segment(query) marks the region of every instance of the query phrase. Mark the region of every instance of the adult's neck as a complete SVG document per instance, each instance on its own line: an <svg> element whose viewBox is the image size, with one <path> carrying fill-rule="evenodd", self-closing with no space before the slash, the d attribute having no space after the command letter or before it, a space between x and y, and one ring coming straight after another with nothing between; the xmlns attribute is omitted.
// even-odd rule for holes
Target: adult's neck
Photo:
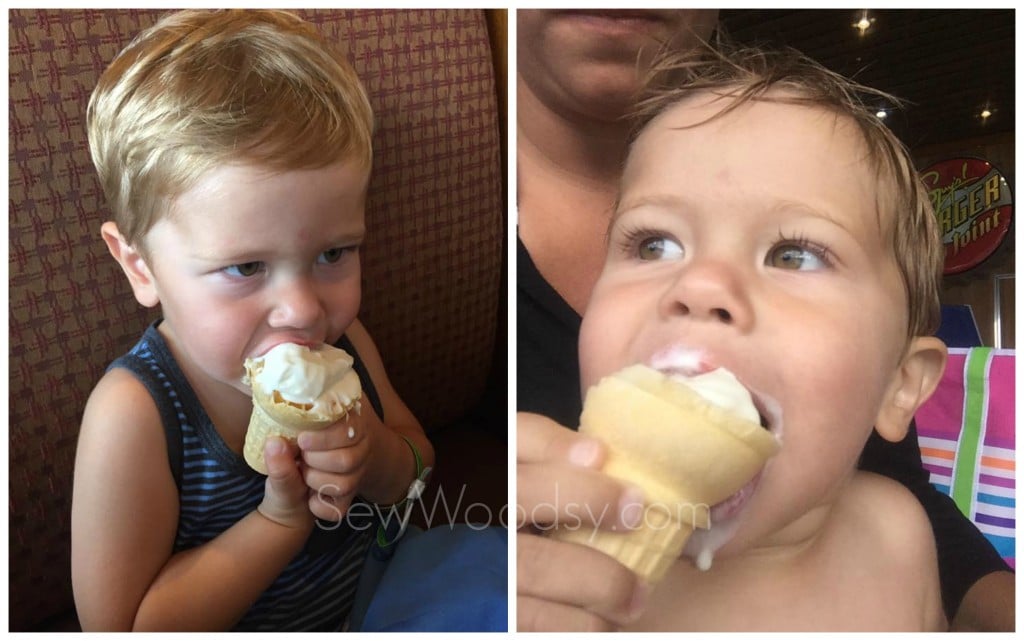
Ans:
<svg viewBox="0 0 1024 641"><path fill-rule="evenodd" d="M625 124L554 109L543 103L520 78L518 82L517 105L517 198L520 237L541 274L576 312L582 313L604 261L606 233L616 198L619 178L627 147L628 128Z"/></svg>
<svg viewBox="0 0 1024 641"><path fill-rule="evenodd" d="M555 170L568 175L579 181L616 186L627 148L628 124L613 118L596 116L558 105L547 104L534 93L526 82L519 76L517 91L517 125L520 163L525 153Z"/></svg>

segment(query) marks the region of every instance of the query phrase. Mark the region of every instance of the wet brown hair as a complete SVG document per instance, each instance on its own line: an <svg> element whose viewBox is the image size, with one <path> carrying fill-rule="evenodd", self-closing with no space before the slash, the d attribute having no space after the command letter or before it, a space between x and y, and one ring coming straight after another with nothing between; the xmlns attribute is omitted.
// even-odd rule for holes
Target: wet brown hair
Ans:
<svg viewBox="0 0 1024 641"><path fill-rule="evenodd" d="M749 101L761 100L821 108L852 120L860 133L880 184L875 196L879 221L892 221L884 230L891 238L891 247L906 291L908 310L908 336L930 335L938 328L940 316L939 291L942 270L943 250L931 202L906 147L878 117L866 101L879 98L898 106L902 102L890 95L862 85L826 68L794 49L769 49L739 46L721 37L686 52L666 50L657 56L647 72L633 114L633 140L657 116L680 101L697 94L708 93L731 98L709 121L721 116Z"/></svg>

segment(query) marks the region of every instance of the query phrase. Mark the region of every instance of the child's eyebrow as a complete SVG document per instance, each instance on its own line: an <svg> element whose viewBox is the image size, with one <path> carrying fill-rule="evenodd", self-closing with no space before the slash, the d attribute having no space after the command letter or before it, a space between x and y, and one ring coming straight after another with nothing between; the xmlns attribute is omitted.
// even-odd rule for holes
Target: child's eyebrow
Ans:
<svg viewBox="0 0 1024 641"><path fill-rule="evenodd" d="M850 222L827 208L816 207L800 201L792 200L782 200L775 204L772 209L776 211L793 211L824 220L849 233L853 231L850 226Z"/></svg>
<svg viewBox="0 0 1024 641"><path fill-rule="evenodd" d="M691 207L690 201L681 195L673 194L649 194L637 198L622 200L621 195L616 199L615 208L612 213L612 217L613 221L626 212L643 207L651 207L675 211L684 210Z"/></svg>
<svg viewBox="0 0 1024 641"><path fill-rule="evenodd" d="M688 206L687 200L679 195L667 194L646 195L638 198L622 200L621 191L616 197L605 233L606 240L611 237L612 229L619 218L628 211L639 208L648 206L677 211Z"/></svg>
<svg viewBox="0 0 1024 641"><path fill-rule="evenodd" d="M201 250L191 246L188 250L188 256L193 259L204 263L217 264L239 264L256 261L258 252L254 250L240 249L220 252L215 249L211 250Z"/></svg>
<svg viewBox="0 0 1024 641"><path fill-rule="evenodd" d="M365 240L366 234L365 228L360 228L346 231L337 235L327 236L328 242L325 243L335 247L358 244L362 244Z"/></svg>
<svg viewBox="0 0 1024 641"><path fill-rule="evenodd" d="M626 213L633 210L648 207L659 209L672 213L683 212L694 208L694 203L680 194L662 193L664 194L647 194L634 198L628 198L623 201L621 194L617 198L609 223L608 231L609 233L617 220ZM791 211L825 220L849 233L853 233L849 221L826 208L817 207L798 200L787 199L777 201L764 210L767 215L773 212Z"/></svg>
<svg viewBox="0 0 1024 641"><path fill-rule="evenodd" d="M273 253L274 248L257 246L222 249L223 248L198 248L193 245L188 250L190 257L197 260L210 263L226 263L237 264L262 260ZM364 243L366 235L364 228L343 231L335 235L327 235L323 237L322 249L327 250L332 248L358 246Z"/></svg>

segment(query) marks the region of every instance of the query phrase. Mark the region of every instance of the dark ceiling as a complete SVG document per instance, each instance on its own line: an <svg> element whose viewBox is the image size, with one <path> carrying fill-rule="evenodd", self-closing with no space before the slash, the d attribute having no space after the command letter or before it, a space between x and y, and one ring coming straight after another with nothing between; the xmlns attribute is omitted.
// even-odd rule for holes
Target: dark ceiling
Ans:
<svg viewBox="0 0 1024 641"><path fill-rule="evenodd" d="M861 18L863 10L721 10L720 19L731 39L747 44L762 43L792 46L833 70L907 101L906 108L886 121L911 149L1014 131L1014 10L868 10L868 17L875 20L862 37L852 25ZM984 122L979 114L986 105L993 114Z"/></svg>

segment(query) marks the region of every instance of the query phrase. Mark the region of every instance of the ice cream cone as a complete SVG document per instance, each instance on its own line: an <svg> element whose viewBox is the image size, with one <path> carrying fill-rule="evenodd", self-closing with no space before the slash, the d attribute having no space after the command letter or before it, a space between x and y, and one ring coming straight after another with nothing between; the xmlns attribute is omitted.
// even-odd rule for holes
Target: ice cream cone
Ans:
<svg viewBox="0 0 1024 641"><path fill-rule="evenodd" d="M278 436L294 442L300 432L323 429L344 418L349 412L360 408L361 388L357 374L351 369L352 359L344 350L327 346L315 351L292 344L284 344L276 347L261 358L247 360L245 364L247 372L246 380L252 388L253 407L243 449L244 458L253 469L263 474L267 473L264 457L264 448L267 438Z"/></svg>
<svg viewBox="0 0 1024 641"><path fill-rule="evenodd" d="M552 530L552 536L560 540L585 545L599 550L618 560L646 581L651 583L659 581L671 565L679 556L694 528L687 522L673 517L670 510L660 505L645 507L643 520L638 527L625 533L606 532L588 528L562 529Z"/></svg>
<svg viewBox="0 0 1024 641"><path fill-rule="evenodd" d="M760 425L710 403L690 388L653 369L638 364L606 378L587 392L579 430L606 443L609 454L603 472L641 488L646 496L640 525L626 532L564 527L551 531L554 538L592 546L616 558L649 582L658 582L678 556L695 527L710 527L710 507L735 494L756 475L779 447L774 437Z"/></svg>

